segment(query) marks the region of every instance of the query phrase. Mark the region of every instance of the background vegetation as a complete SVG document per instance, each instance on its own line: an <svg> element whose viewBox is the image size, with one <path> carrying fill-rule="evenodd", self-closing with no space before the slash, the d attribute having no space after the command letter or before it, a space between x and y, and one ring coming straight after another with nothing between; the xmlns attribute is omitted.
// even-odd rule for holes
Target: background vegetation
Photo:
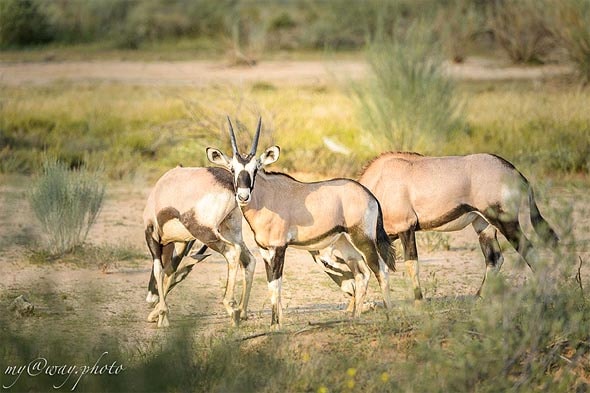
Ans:
<svg viewBox="0 0 590 393"><path fill-rule="evenodd" d="M0 172L29 174L38 171L45 151L71 166L104 164L108 177L116 179L137 175L139 163L157 173L180 162L186 165L206 164L200 152L205 145L225 143L223 116L226 112L243 117L244 130L261 113L274 138L290 152L281 159L283 169L353 176L367 159L384 150L416 150L428 154L460 154L483 151L495 153L541 173L587 173L589 169L589 93L571 80L488 83L460 83L450 79L444 71L446 60L462 61L469 55L505 56L515 62L575 64L578 82L587 83L590 60L589 0L491 1L465 0L431 1L384 0L319 2L300 0L283 2L257 1L94 1L4 0L0 6L0 55L10 60L40 52L46 59L107 54L118 48L135 49L139 58L149 52L170 58L219 57L240 63L286 54L298 58L319 49L335 54L350 50L365 54L369 67L368 79L352 85L341 78L340 84L295 88L255 82L240 89L222 86L199 89L95 84L75 85L61 83L40 87L4 87L0 93ZM346 156L326 148L326 137L352 153ZM130 56L128 50L118 56Z"/></svg>
<svg viewBox="0 0 590 393"><path fill-rule="evenodd" d="M43 163L43 172L29 190L28 195L31 207L41 226L46 248L49 253L55 256L63 255L82 245L86 238L100 211L105 192L105 186L100 178L100 173L83 168L71 169L63 162L47 159Z"/></svg>

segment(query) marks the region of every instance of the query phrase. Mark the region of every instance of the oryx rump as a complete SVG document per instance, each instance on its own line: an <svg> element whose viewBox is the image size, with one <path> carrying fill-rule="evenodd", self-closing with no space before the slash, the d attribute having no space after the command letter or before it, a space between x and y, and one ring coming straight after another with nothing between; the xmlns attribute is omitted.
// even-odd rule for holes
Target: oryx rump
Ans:
<svg viewBox="0 0 590 393"><path fill-rule="evenodd" d="M497 156L489 154L475 154L464 156L428 157L413 153L384 153L368 164L358 181L367 187L380 201L383 212L385 230L391 237L399 237L403 245L406 267L413 282L415 299L422 299L418 275L418 257L416 245L415 232L420 230L449 231L459 230L471 224L479 236L480 245L486 261L486 273L478 293L480 294L487 275L490 271L497 271L503 263L503 257L497 239L497 228L530 266L534 266L535 255L531 244L522 231L519 219L519 212L522 200L528 200L531 221L535 229L543 239L553 245L557 243L558 237L542 216L535 202L532 188L526 178L509 162Z"/></svg>

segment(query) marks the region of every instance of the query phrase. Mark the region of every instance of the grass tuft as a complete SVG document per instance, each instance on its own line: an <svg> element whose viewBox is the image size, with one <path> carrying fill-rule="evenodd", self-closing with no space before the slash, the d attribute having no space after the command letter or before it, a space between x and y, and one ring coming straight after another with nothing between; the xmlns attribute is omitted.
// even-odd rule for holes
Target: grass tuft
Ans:
<svg viewBox="0 0 590 393"><path fill-rule="evenodd" d="M443 72L440 45L424 23L414 23L404 33L392 38L382 38L370 44L367 54L370 72L366 85L356 85L353 89L359 108L359 114L365 130L373 136L374 150L379 151L385 146L393 150L412 150L426 152L433 151L439 143L448 141L453 132L461 128L462 118L460 102L457 97L455 85Z"/></svg>
<svg viewBox="0 0 590 393"><path fill-rule="evenodd" d="M87 170L83 168L71 169L62 162L49 159L43 163L43 172L34 185L29 193L29 201L34 213L40 224L45 239L47 251L53 255L61 255L71 251L83 243L101 208L105 191L105 187L100 179L100 173Z"/></svg>

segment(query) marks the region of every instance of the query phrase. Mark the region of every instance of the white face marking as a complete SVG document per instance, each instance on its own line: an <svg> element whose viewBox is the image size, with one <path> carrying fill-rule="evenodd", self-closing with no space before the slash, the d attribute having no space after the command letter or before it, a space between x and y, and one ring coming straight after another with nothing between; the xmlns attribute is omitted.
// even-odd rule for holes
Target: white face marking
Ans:
<svg viewBox="0 0 590 393"><path fill-rule="evenodd" d="M240 206L247 205L250 201L252 188L253 190L254 181L258 164L257 159L253 157L245 164L241 163L235 155L231 162L231 166L234 176L234 185L236 189L236 200ZM244 173L249 174L246 178Z"/></svg>

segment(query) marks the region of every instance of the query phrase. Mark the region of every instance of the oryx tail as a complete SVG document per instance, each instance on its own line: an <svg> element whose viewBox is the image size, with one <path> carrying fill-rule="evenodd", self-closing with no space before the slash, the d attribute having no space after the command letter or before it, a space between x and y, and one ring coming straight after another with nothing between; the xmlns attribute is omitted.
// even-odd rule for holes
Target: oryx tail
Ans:
<svg viewBox="0 0 590 393"><path fill-rule="evenodd" d="M379 204L378 215L376 230L376 234L377 248L380 255L386 264L392 271L396 271L395 264L394 249L391 240L387 234L384 228L383 223L383 217L382 210Z"/></svg>
<svg viewBox="0 0 590 393"><path fill-rule="evenodd" d="M543 240L549 242L552 247L554 247L559 243L559 238L555 231L551 227L541 214L539 209L535 202L534 193L532 188L529 184L528 189L528 195L530 215L531 222L534 228L538 235L542 237Z"/></svg>

